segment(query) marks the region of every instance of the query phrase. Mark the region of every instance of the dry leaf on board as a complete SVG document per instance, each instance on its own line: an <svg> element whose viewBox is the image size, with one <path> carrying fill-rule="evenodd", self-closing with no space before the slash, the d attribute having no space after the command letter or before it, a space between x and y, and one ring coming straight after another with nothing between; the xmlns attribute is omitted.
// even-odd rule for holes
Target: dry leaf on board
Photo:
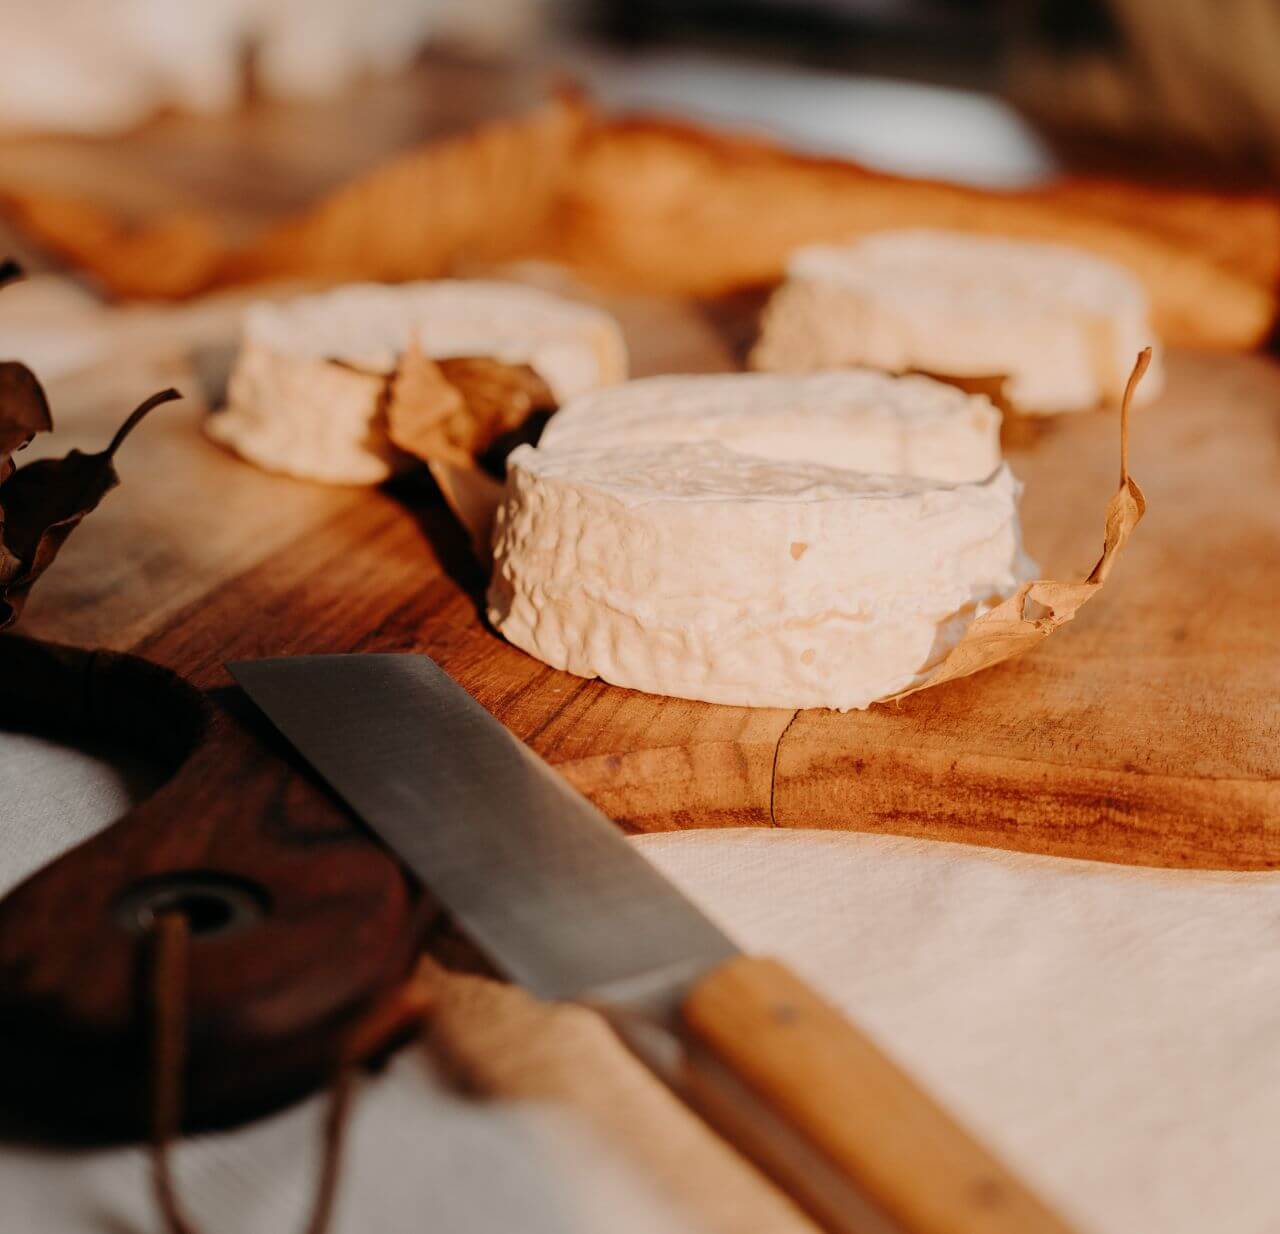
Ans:
<svg viewBox="0 0 1280 1234"><path fill-rule="evenodd" d="M17 361L2 361L0 365L0 483L4 482L14 470L12 455L27 445L37 433L48 431L53 427L47 398L40 383L29 368Z"/></svg>
<svg viewBox="0 0 1280 1234"><path fill-rule="evenodd" d="M422 145L355 179L297 217L273 229L230 256L217 281L223 284L293 276L336 280L369 279L388 281L440 277L462 262L494 262L536 251L556 198L590 120L590 109L577 94L566 90L527 114L482 124L458 136Z"/></svg>
<svg viewBox="0 0 1280 1234"><path fill-rule="evenodd" d="M638 119L597 125L586 140L561 199L553 254L584 276L609 286L652 293L708 297L781 279L790 253L808 243L842 241L880 230L917 227L941 228L1068 244L1109 259L1129 269L1144 283L1161 337L1170 344L1248 349L1264 341L1277 309L1274 288L1206 255L1198 244L1156 227L1158 191L1150 190L1152 204L1145 222L1058 203L1051 188L1033 193L1006 193L875 173L851 163L796 154L767 141L708 130L684 123ZM1221 198L1222 218L1231 218L1232 198Z"/></svg>
<svg viewBox="0 0 1280 1234"><path fill-rule="evenodd" d="M1030 650L1067 622L1101 589L1127 540L1145 512L1146 502L1141 489L1128 472L1128 431L1131 397L1151 359L1149 347L1140 354L1126 386L1121 412L1121 459L1119 488L1106 507L1103 553L1085 581L1034 580L1021 585L1014 595L973 621L958 644L913 687L883 701L896 701L923 690L975 673Z"/></svg>
<svg viewBox="0 0 1280 1234"><path fill-rule="evenodd" d="M493 262L533 251L590 116L589 108L576 93L564 91L528 113L482 124L457 135L423 144L354 179L295 216L240 245L234 244L214 214L188 209L134 225L89 202L26 185L6 185L0 192L0 209L41 247L94 276L106 291L120 298L183 299L214 288L295 277L325 281L368 280L394 281L444 276L460 262Z"/></svg>
<svg viewBox="0 0 1280 1234"><path fill-rule="evenodd" d="M65 539L118 481L112 462L115 451L131 431L154 406L180 396L172 389L152 396L130 415L104 452L86 455L74 449L63 459L44 459L15 470L11 455L29 443L37 433L51 430L52 421L45 392L35 375L18 361L0 362L0 631L16 621L32 585L52 562ZM22 276L15 262L0 262L0 286Z"/></svg>
<svg viewBox="0 0 1280 1234"><path fill-rule="evenodd" d="M427 464L430 472L451 511L468 534L472 549L483 569L488 573L492 557L491 544L494 521L504 493L504 485L476 466L463 466L441 460L432 460Z"/></svg>
<svg viewBox="0 0 1280 1234"><path fill-rule="evenodd" d="M875 173L852 163L797 154L768 141L664 120L601 121L578 95L566 92L529 112L422 145L364 174L243 245L232 245L214 216L191 210L132 227L93 205L12 185L0 192L0 205L43 246L89 272L117 296L179 298L217 287L291 276L328 281L421 279L522 257L558 258L586 278L631 291L708 297L778 281L794 248L900 227L938 227L1071 244L1131 269L1145 285L1161 337L1173 344L1248 349L1264 340L1275 319L1280 258L1280 201L1268 196L1197 193L1103 182L1066 181L1030 192L999 192Z"/></svg>
<svg viewBox="0 0 1280 1234"><path fill-rule="evenodd" d="M0 486L0 510L3 514L0 566L0 630L17 620L34 583L52 563L66 538L119 481L113 462L115 452L135 426L156 406L181 396L171 388L151 396L128 417L105 450L91 455L73 449L64 458L39 460L15 471Z"/></svg>
<svg viewBox="0 0 1280 1234"><path fill-rule="evenodd" d="M391 379L387 405L388 434L394 445L424 461L440 460L462 465L474 465L528 427L531 419L554 412L557 402L546 382L528 365L510 365L483 356L433 360L414 344L403 355Z"/></svg>
<svg viewBox="0 0 1280 1234"><path fill-rule="evenodd" d="M488 535L503 489L495 477L503 474L506 454L520 441L535 439L557 402L543 378L527 365L509 365L485 356L432 360L415 344L410 344L389 380L385 404L388 437L396 447L427 463L451 510L468 532L482 562L488 559Z"/></svg>
<svg viewBox="0 0 1280 1234"><path fill-rule="evenodd" d="M175 299L193 295L211 286L226 255L227 243L216 220L201 211L187 210L135 225L94 204L51 191L9 188L0 193L0 209L43 249L89 273L109 294L123 298Z"/></svg>

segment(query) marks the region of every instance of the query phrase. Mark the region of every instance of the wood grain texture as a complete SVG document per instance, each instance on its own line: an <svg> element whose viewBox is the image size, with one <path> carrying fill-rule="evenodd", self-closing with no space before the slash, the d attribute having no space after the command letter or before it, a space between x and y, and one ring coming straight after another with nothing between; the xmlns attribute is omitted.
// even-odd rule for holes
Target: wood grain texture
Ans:
<svg viewBox="0 0 1280 1234"><path fill-rule="evenodd" d="M71 542L30 603L23 629L32 635L138 651L208 688L229 684L220 666L227 658L346 650L425 651L624 827L635 830L754 824L874 830L1138 864L1258 869L1280 865L1280 587L1280 411L1280 368L1270 359L1174 354L1166 393L1134 422L1133 465L1151 508L1099 601L1032 655L891 706L846 714L737 709L650 696L555 672L501 641L481 618L482 574L427 478L411 478L386 491L329 489L261 474L222 453L196 433L196 407L163 410L120 458L124 484ZM1056 577L1083 576L1098 553L1103 506L1115 483L1117 422L1107 414L1062 417L1009 459L1025 486L1023 513L1028 550ZM732 312L653 300L616 300L640 372L729 366L743 328ZM71 384L77 437L117 412L98 391Z"/></svg>
<svg viewBox="0 0 1280 1234"><path fill-rule="evenodd" d="M1270 358L1173 354L1166 393L1134 422L1133 467L1151 507L1102 597L1033 655L892 706L861 713L750 711L647 696L554 672L503 643L480 618L481 575L427 480L388 492L327 488L262 474L209 444L196 428L205 404L195 366L149 349L51 385L57 429L32 454L102 443L124 410L154 388L177 383L188 401L159 411L120 455L123 484L70 541L30 602L22 628L33 636L145 654L207 688L229 684L219 665L229 657L362 649L426 651L621 824L635 830L738 824L858 828L1153 865L1272 868L1280 859L1280 596L1280 368ZM269 105L223 120L173 117L116 142L73 138L0 142L0 184L40 184L140 216L196 206L235 235L263 225L411 141L517 108L545 90L545 74L434 61L408 80L378 85L326 109ZM1022 509L1028 549L1055 578L1085 573L1099 552L1102 510L1116 480L1116 420L1104 414L1060 418L1018 442L1009 459L1026 486ZM752 339L759 297L702 304L638 296L601 298L621 321L637 374L728 370ZM564 277L545 267L523 267L518 276L564 289Z"/></svg>
<svg viewBox="0 0 1280 1234"><path fill-rule="evenodd" d="M129 907L176 876L182 879L193 933L187 960L185 1115L190 1126L230 1121L301 1094L334 1076L354 1028L380 997L403 978L414 958L424 922L402 868L264 727L240 694L210 699L154 665L115 653L91 653L0 637L0 677L6 682L0 724L114 735L176 770L171 780L130 814L22 883L0 902L0 1053L23 1064L5 1068L0 1084L7 1107L22 1106L33 1120L78 1137L145 1131L149 1016L140 1000L139 965L145 962L145 920ZM215 929L220 900L207 896L211 882L247 897L253 910L238 929Z"/></svg>
<svg viewBox="0 0 1280 1234"><path fill-rule="evenodd" d="M895 1229L910 1234L1067 1234L1069 1229L858 1029L775 959L742 956L728 962L698 982L685 999L682 1017L694 1043L684 1084L701 1106L731 1125L734 1093L708 1101L720 1086L719 1071L703 1071L705 1054L781 1118L786 1127L854 1186ZM805 1181L823 1177L811 1168L791 1173L783 1159L773 1163L779 1136L756 1144L766 1168L774 1167L792 1194L805 1199L826 1229L844 1234L863 1234L876 1227L836 1190L804 1192Z"/></svg>

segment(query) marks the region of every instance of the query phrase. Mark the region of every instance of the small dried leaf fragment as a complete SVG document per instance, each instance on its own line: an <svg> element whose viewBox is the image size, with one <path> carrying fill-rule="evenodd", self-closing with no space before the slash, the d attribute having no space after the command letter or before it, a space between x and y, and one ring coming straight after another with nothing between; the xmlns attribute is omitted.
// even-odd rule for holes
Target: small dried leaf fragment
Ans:
<svg viewBox="0 0 1280 1234"><path fill-rule="evenodd" d="M416 344L409 347L388 384L386 411L388 437L396 447L427 463L450 508L469 533L482 561L486 558L489 529L503 490L490 473L500 473L506 454L520 439L535 436L544 417L556 409L556 399L544 380L528 365L509 365L484 356L432 360Z"/></svg>
<svg viewBox="0 0 1280 1234"><path fill-rule="evenodd" d="M1106 508L1103 553L1085 581L1034 580L1021 585L1013 595L974 621L951 651L915 686L881 701L896 701L923 690L975 673L1030 650L1067 622L1101 589L1128 539L1146 511L1146 500L1139 485L1128 473L1128 431L1131 397L1149 364L1152 353L1149 348L1140 353L1126 385L1121 412L1121 447L1120 486Z"/></svg>
<svg viewBox="0 0 1280 1234"><path fill-rule="evenodd" d="M490 263L538 252L562 186L594 117L588 103L573 90L563 90L523 114L491 120L462 133L425 143L348 182L297 216L280 223L232 254L217 279L221 283L303 276L332 280L373 279L385 281L440 277L463 263Z"/></svg>
<svg viewBox="0 0 1280 1234"><path fill-rule="evenodd" d="M467 532L476 557L487 570L490 562L493 523L504 492L503 485L475 466L461 466L442 460L433 460L427 464L430 472L452 513Z"/></svg>
<svg viewBox="0 0 1280 1234"><path fill-rule="evenodd" d="M129 433L154 407L181 396L171 388L151 396L130 415L104 451L88 454L73 449L65 458L39 460L13 472L0 486L0 507L3 511L3 557L0 561L0 630L15 622L34 583L50 565L70 533L118 482L113 462L114 455Z"/></svg>
<svg viewBox="0 0 1280 1234"><path fill-rule="evenodd" d="M228 244L216 219L198 210L184 210L135 226L96 204L45 190L6 188L0 195L0 209L43 249L91 274L108 293L119 298L180 299L206 290L214 281L227 256Z"/></svg>
<svg viewBox="0 0 1280 1234"><path fill-rule="evenodd" d="M12 473L13 465L11 456L30 442L37 433L49 431L53 426L47 398L39 381L25 365L15 361L2 361L0 365L0 484Z"/></svg>
<svg viewBox="0 0 1280 1234"><path fill-rule="evenodd" d="M0 361L0 484L13 472L12 454L26 446L37 433L51 430L52 422L47 398L40 382L26 366L16 361ZM23 277L23 271L19 264L11 259L0 260L0 288ZM3 527L3 514L0 510L0 527Z"/></svg>
<svg viewBox="0 0 1280 1234"><path fill-rule="evenodd" d="M396 447L424 461L436 459L457 463L471 463L475 457L461 445L472 433L468 411L461 392L446 379L439 365L414 344L401 357L398 367L389 378L385 402L388 436Z"/></svg>
<svg viewBox="0 0 1280 1234"><path fill-rule="evenodd" d="M473 465L510 435L518 432L537 413L554 411L557 402L546 383L528 365L510 365L485 357L432 360L416 346L409 347L391 379L387 407L388 433L394 445L424 461L441 460L461 465Z"/></svg>

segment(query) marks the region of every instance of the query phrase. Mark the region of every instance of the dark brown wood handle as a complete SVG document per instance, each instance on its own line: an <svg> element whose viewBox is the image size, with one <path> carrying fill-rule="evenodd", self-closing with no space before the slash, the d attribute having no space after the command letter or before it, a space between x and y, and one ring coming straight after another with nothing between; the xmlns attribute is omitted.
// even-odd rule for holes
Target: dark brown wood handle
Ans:
<svg viewBox="0 0 1280 1234"><path fill-rule="evenodd" d="M695 986L684 1003L683 1017L689 1048L678 1086L725 1135L777 1177L828 1229L843 1234L1069 1234L1069 1228L856 1027L778 961L743 956L722 966Z"/></svg>
<svg viewBox="0 0 1280 1234"><path fill-rule="evenodd" d="M91 1136L136 1134L144 1128L149 1020L140 994L147 922L156 911L185 911L192 931L188 965L189 1060L185 1078L187 1125L226 1124L288 1100L329 1079L355 1023L408 971L424 924L415 891L397 863L309 773L234 688L201 694L169 672L134 657L53 647L10 636L0 638L1 726L103 734L124 740L175 768L172 779L128 815L31 877L0 902L0 1100L21 1105L61 1133Z"/></svg>

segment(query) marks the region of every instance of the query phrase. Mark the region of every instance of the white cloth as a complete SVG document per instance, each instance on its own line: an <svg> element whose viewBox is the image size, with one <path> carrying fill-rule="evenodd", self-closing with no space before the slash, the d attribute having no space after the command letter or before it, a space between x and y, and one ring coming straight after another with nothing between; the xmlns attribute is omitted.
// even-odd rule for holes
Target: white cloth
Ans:
<svg viewBox="0 0 1280 1234"><path fill-rule="evenodd" d="M954 845L846 833L718 830L641 837L637 845L751 949L781 955L843 1007L1082 1229L1100 1234L1273 1234L1280 1229L1280 1187L1274 1180L1274 1146L1280 1139L1280 965L1273 928L1280 911L1280 875L1161 872L1017 855ZM343 1186L338 1231L594 1232L681 1229L625 1161L610 1159L561 1113L538 1106L470 1102L445 1092L408 1054L364 1091ZM177 1156L184 1194L211 1228L266 1234L296 1225L311 1185L320 1106L313 1101L244 1129L187 1143ZM30 738L0 735L0 891L118 813L128 801L130 780L94 761ZM0 1150L0 1227L30 1234L117 1234L153 1229L142 1154L136 1149L58 1153L12 1140Z"/></svg>
<svg viewBox="0 0 1280 1234"><path fill-rule="evenodd" d="M226 111L242 101L245 50L253 49L255 84L266 95L288 98L316 98L338 93L369 74L393 72L410 64L424 42L441 38L483 51L508 49L528 39L538 26L537 0L339 0L199 0L195 3L155 0L0 0L0 130L113 134L131 128L166 106L204 112Z"/></svg>

